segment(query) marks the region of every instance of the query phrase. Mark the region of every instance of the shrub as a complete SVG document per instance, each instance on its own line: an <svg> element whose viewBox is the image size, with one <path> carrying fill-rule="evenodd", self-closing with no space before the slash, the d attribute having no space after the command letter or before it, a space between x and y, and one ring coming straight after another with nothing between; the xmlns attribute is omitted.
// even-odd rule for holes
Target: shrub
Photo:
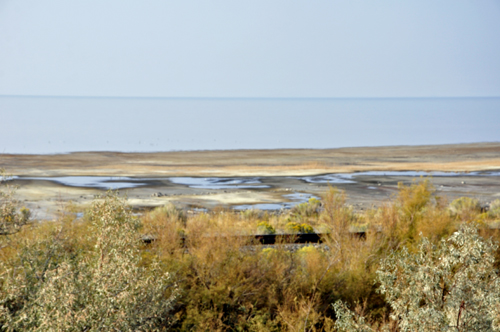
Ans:
<svg viewBox="0 0 500 332"><path fill-rule="evenodd" d="M308 245L301 247L298 251L297 249L297 254L302 255L314 254L318 252L318 250L315 246L309 245Z"/></svg>
<svg viewBox="0 0 500 332"><path fill-rule="evenodd" d="M432 194L436 191L428 179L419 182L415 181L410 185L406 186L402 183L398 183L398 188L399 190L395 206L398 211L400 223L407 235L406 236L408 240L412 241L416 239L419 225L428 206L431 201Z"/></svg>
<svg viewBox="0 0 500 332"><path fill-rule="evenodd" d="M170 203L168 203L163 206L155 208L154 210L150 212L150 216L153 218L164 217L170 220L177 221L183 224L185 224L185 223L187 219L186 215L182 209L177 208L174 204Z"/></svg>
<svg viewBox="0 0 500 332"><path fill-rule="evenodd" d="M380 284L379 292L384 295L392 310L390 317L393 325L400 331L498 331L500 327L499 315L500 303L500 281L494 267L494 253L497 248L490 240L485 240L478 235L476 226L466 225L447 240L443 240L435 247L424 237L420 243L418 253L412 254L405 248L398 252L393 252L388 258L384 259L377 273L377 279ZM341 331L374 331L361 316L351 313L342 302L338 301L334 305L337 318L336 327Z"/></svg>
<svg viewBox="0 0 500 332"><path fill-rule="evenodd" d="M500 199L497 199L491 203L489 208L488 215L494 218L500 218Z"/></svg>
<svg viewBox="0 0 500 332"><path fill-rule="evenodd" d="M15 188L6 184L6 183L10 178L6 175L5 171L0 169L0 186L4 186L5 189L0 191L0 236L11 234L18 232L22 226L30 222L31 214L30 210L24 207L20 208L20 203L14 198Z"/></svg>
<svg viewBox="0 0 500 332"><path fill-rule="evenodd" d="M275 228L267 222L265 221L260 221L257 226L257 230L258 234L265 234L269 235L276 234Z"/></svg>
<svg viewBox="0 0 500 332"><path fill-rule="evenodd" d="M322 198L322 206L317 215L306 219L294 219L288 214L269 214L256 210L246 213L221 210L214 212L185 215L172 205L161 207L144 214L139 223L119 198L110 196L93 202L92 208L83 219L75 221L72 214L57 222L30 224L13 235L0 237L7 246L0 245L0 330L90 330L110 330L111 324L121 330L223 331L333 331L335 313L332 304L338 300L338 324L359 324L354 330L390 327L394 331L403 331L401 320L416 307L408 294L414 286L424 292L429 284L446 297L446 303L450 303L452 295L451 278L460 288L467 264L456 264L444 271L438 285L412 277L425 274L422 269L429 265L427 278L432 280L434 272L440 269L438 256L441 240L454 232L459 220L450 216L448 202L433 195L433 188L427 180L406 186L400 185L399 194L376 210L369 210L362 215L346 204L345 193L332 187ZM265 232L284 227L293 233L316 230L321 226L326 230L321 247L308 246L294 252L297 246L278 241L274 246L263 249L253 237L240 236L253 234L261 226ZM392 277L392 286L403 294L389 302L390 293L376 293L379 284L389 285ZM390 304L402 299L409 311L398 316L396 309L391 310L397 317L389 322ZM360 239L349 232L362 222L367 226L366 236ZM487 265L479 273L478 288L488 278ZM419 306L429 314L429 305L421 296ZM455 261L465 252L454 244ZM138 240L145 235L155 240L147 245ZM499 236L500 232L482 228L481 233ZM391 273L382 284L382 275L377 275L376 270ZM175 282L167 276L166 271L175 271ZM495 295L495 288L484 286L485 291ZM462 309L461 320L472 306ZM358 308L354 313L348 311L347 306ZM421 237L427 237L423 252ZM393 257L418 257L404 260ZM439 302L425 293L428 299ZM168 325L170 316L174 322Z"/></svg>
<svg viewBox="0 0 500 332"><path fill-rule="evenodd" d="M456 220L449 215L448 210L448 205L446 200L440 197L433 196L435 191L433 185L427 180L418 182L416 181L408 186L398 184L399 191L393 202L386 203L376 209L367 211L365 215L365 219L369 226L368 233L377 233L383 236L378 236L381 242L379 249L383 252L387 250L397 249L403 246L409 247L410 251L414 250L418 241L421 236L427 236L433 241L438 241L442 238L449 236L456 228Z"/></svg>
<svg viewBox="0 0 500 332"><path fill-rule="evenodd" d="M261 254L266 255L274 255L272 254L276 253L276 249L269 247L265 248L263 248L261 252Z"/></svg>
<svg viewBox="0 0 500 332"><path fill-rule="evenodd" d="M252 220L259 219L260 215L261 215L261 211L254 209L247 209L240 212L240 217L245 220Z"/></svg>
<svg viewBox="0 0 500 332"><path fill-rule="evenodd" d="M307 202L296 205L291 209L291 217L300 220L316 217L317 217L320 211L321 206L321 202L317 199L313 197L307 201Z"/></svg>
<svg viewBox="0 0 500 332"><path fill-rule="evenodd" d="M340 191L336 188L330 187L328 191L322 196L322 200L324 208L319 217L321 224L325 231L330 233L337 241L346 235L348 235L352 226L356 224L359 220L358 216L355 215L351 206L346 205L346 196L344 191Z"/></svg>
<svg viewBox="0 0 500 332"><path fill-rule="evenodd" d="M68 242L64 235L64 229L60 228L53 233L51 237L38 239L33 243L26 243L14 262L4 262L0 268L2 279L0 291L0 326L7 331L116 331L159 330L168 324L169 312L172 308L176 290L169 290L169 276L160 269L158 263L152 261L148 267L140 267L140 263L138 224L122 200L112 194L99 201L95 201L88 213L88 217L91 222L88 240L91 245L83 252L68 251Z"/></svg>
<svg viewBox="0 0 500 332"><path fill-rule="evenodd" d="M290 222L285 225L285 230L290 233L299 234L303 234L314 233L314 231L313 227L305 223L300 224L296 222Z"/></svg>
<svg viewBox="0 0 500 332"><path fill-rule="evenodd" d="M477 216L480 211L481 207L479 201L476 199L468 197L462 197L457 199L456 199L451 203L449 207L450 213L453 217L456 217L464 221L469 221L473 220L475 216Z"/></svg>

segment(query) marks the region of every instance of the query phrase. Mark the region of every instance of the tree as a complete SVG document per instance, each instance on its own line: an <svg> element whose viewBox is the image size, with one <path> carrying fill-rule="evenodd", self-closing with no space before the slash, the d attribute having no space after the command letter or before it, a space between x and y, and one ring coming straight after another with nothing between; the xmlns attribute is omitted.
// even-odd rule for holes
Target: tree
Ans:
<svg viewBox="0 0 500 332"><path fill-rule="evenodd" d="M398 252L394 252L387 258L383 260L377 274L377 279L380 284L379 292L384 295L392 310L390 317L392 325L397 327L397 331L500 331L500 281L494 267L494 253L497 248L490 240L485 240L478 235L476 226L465 225L446 240L442 240L438 246L434 246L424 237L420 243L418 253L412 254L405 248ZM374 331L366 322L364 318L351 312L342 302L338 301L333 305L338 319L335 325L339 331ZM387 325L384 329L389 330Z"/></svg>
<svg viewBox="0 0 500 332"><path fill-rule="evenodd" d="M0 329L11 331L155 331L167 326L169 317L176 295L176 287L170 280L168 273L163 272L158 263L154 261L146 267L141 265L139 224L123 201L115 195L107 195L104 199L95 201L87 214L91 224L86 239L86 245L70 248L64 238L64 229L57 229L50 238L37 239L34 243L28 243L13 263L0 265Z"/></svg>

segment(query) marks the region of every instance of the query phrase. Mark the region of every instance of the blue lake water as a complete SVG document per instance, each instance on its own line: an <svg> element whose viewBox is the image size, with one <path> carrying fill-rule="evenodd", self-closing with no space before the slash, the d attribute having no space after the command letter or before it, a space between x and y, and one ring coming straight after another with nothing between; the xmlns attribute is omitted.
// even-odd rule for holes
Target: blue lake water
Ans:
<svg viewBox="0 0 500 332"><path fill-rule="evenodd" d="M0 153L63 153L77 151L109 151L142 152L188 150L300 148L329 148L363 146L443 144L451 143L500 142L500 98L346 99L173 99L151 98L67 98L45 97L0 97Z"/></svg>

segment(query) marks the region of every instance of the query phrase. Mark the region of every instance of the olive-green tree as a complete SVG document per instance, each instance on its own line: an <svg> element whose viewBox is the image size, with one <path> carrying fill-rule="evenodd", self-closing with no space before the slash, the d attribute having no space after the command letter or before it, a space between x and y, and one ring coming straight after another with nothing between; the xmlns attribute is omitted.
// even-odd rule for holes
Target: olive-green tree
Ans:
<svg viewBox="0 0 500 332"><path fill-rule="evenodd" d="M383 260L377 274L377 278L380 285L379 290L385 297L391 308L390 323L383 327L388 331L390 325L398 331L500 331L500 281L494 267L494 253L497 248L491 241L480 238L474 225L466 225L447 239L440 242L438 246L432 245L425 237L421 240L418 253L412 254L405 248ZM333 305L338 319L335 325L339 331L374 331L364 318L351 312L340 300Z"/></svg>
<svg viewBox="0 0 500 332"><path fill-rule="evenodd" d="M115 195L108 195L102 199L94 201L88 213L90 223L89 232L86 237L86 244L79 249L69 248L62 229L57 229L50 238L43 238L31 243L27 243L12 263L3 262L0 268L0 329L8 331L148 331L163 330L169 324L169 314L175 300L176 290L168 274L162 272L158 263L152 260L147 267L141 265L139 224L123 200Z"/></svg>

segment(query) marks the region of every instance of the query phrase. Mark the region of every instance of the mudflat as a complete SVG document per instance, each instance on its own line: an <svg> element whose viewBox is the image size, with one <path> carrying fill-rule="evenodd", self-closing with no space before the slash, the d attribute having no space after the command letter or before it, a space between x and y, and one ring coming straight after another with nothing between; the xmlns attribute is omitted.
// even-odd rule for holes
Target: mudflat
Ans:
<svg viewBox="0 0 500 332"><path fill-rule="evenodd" d="M299 201L308 197L321 195L331 185L346 191L349 203L360 209L383 203L397 191L397 182L409 183L416 179L414 175L403 173L390 173L394 171L458 172L452 176L435 176L432 180L438 191L452 198L459 196L473 196L483 201L490 201L500 197L500 176L494 172L500 171L500 143L479 143L473 144L414 146L366 147L331 149L234 150L222 151L190 151L147 153L97 152L78 152L65 154L43 155L0 154L0 166L10 174L19 178L9 181L18 186L18 198L35 211L40 219L52 219L65 203L71 200L75 205L84 207L95 196L106 191L105 186L68 185L62 182L50 181L51 177L85 176L100 177L129 177L135 179L142 179L141 184L120 190L134 207L141 208L158 206L170 202L186 208L212 208L216 206L245 208L253 204L258 208ZM171 177L220 178L235 178L256 177L258 185L202 187L170 181ZM334 173L353 173L350 181L309 181L304 177ZM363 173L371 171L388 172L375 174Z"/></svg>

